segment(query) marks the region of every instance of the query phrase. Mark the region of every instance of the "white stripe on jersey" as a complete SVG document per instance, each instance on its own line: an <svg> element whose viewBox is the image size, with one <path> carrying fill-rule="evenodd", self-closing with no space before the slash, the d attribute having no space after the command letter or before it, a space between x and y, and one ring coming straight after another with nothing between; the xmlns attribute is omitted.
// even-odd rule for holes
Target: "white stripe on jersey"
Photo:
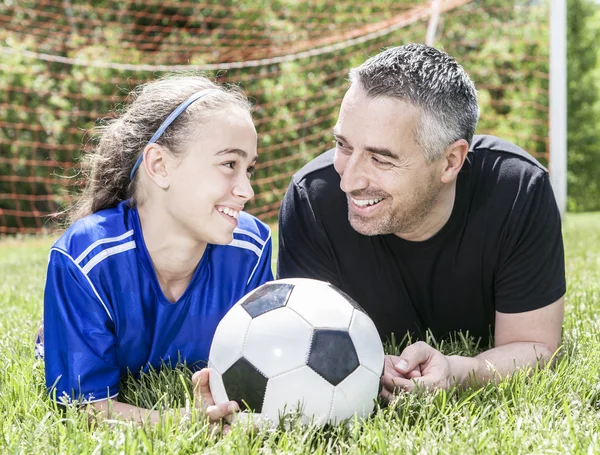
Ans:
<svg viewBox="0 0 600 455"><path fill-rule="evenodd" d="M91 399L85 399L85 398L80 401L78 401L78 404L88 404L100 402L110 400L108 399L113 399L119 395L118 393L106 398L96 399L92 396L94 395L89 394L87 395L91 395ZM65 403L73 403L74 400L69 396L65 393L57 399L62 402Z"/></svg>
<svg viewBox="0 0 600 455"><path fill-rule="evenodd" d="M250 250L253 251L260 259L260 257L262 250L260 249L254 244L250 242L236 239L235 239L229 244L227 245L232 246Z"/></svg>
<svg viewBox="0 0 600 455"><path fill-rule="evenodd" d="M234 234L236 233L248 236L252 238L258 242L261 246L264 246L266 242L260 238L260 237L253 233L242 229L238 228L234 229Z"/></svg>
<svg viewBox="0 0 600 455"><path fill-rule="evenodd" d="M265 247L263 247L263 249L261 251L256 264L247 282L247 286L249 284L261 260ZM269 234L265 242L265 244L269 241L271 237L271 232L269 228ZM269 263L269 267L271 266Z"/></svg>
<svg viewBox="0 0 600 455"><path fill-rule="evenodd" d="M103 401L107 401L107 400L116 398L119 394L120 393L117 393L107 398L99 399L84 400L80 403L83 404L88 404L95 403Z"/></svg>
<svg viewBox="0 0 600 455"><path fill-rule="evenodd" d="M107 307L103 301L102 300L95 288L88 276L84 273L82 269L69 254L61 250L56 248L53 248L49 251L56 251L64 255L70 259L76 267L80 270L87 280L94 293L104 308L112 322L114 320L113 319Z"/></svg>
<svg viewBox="0 0 600 455"><path fill-rule="evenodd" d="M126 251L136 248L135 241L132 241L106 249L100 252L95 256L82 268L82 272L87 276L87 275L92 268L105 259L110 256Z"/></svg>
<svg viewBox="0 0 600 455"><path fill-rule="evenodd" d="M78 258L74 262L79 265L82 261L93 249L102 244L120 241L133 235L134 233L133 229L118 237L106 238L98 240L89 246L84 252L80 254Z"/></svg>

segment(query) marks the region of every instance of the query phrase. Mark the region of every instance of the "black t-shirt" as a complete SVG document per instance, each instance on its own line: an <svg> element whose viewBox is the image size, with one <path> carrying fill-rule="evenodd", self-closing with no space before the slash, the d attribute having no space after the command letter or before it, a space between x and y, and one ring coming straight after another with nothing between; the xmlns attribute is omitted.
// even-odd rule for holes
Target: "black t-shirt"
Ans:
<svg viewBox="0 0 600 455"><path fill-rule="evenodd" d="M476 136L457 180L455 203L449 220L437 234L425 241L411 242L394 235L364 236L355 231L349 223L346 195L340 189L340 178L333 166L333 150L326 152L309 163L294 176L286 193L280 212L278 278L303 277L324 280L336 285L356 300L373 319L383 340L393 333L401 340L408 332L414 339L424 339L428 329L438 341L460 331L488 343L494 330L495 312L510 313L526 312L551 304L564 295L566 286L561 221L546 169L522 149L493 136Z"/></svg>

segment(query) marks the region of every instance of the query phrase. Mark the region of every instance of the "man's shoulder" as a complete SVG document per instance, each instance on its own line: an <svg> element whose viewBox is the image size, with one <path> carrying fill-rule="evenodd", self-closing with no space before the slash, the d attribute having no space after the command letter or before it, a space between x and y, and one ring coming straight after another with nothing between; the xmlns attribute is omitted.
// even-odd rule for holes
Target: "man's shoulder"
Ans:
<svg viewBox="0 0 600 455"><path fill-rule="evenodd" d="M479 162L483 164L490 164L495 165L497 159L508 160L512 163L511 169L515 166L532 171L535 173L548 173L547 169L534 157L529 153L520 147L508 141L492 135L475 135L472 141L470 151Z"/></svg>
<svg viewBox="0 0 600 455"><path fill-rule="evenodd" d="M340 187L340 177L333 165L334 150L330 150L316 157L299 170L293 177L283 201L280 213L280 225L290 218L318 221L322 225L332 226L332 230L340 227L341 220L347 220L347 209L346 196Z"/></svg>
<svg viewBox="0 0 600 455"><path fill-rule="evenodd" d="M309 187L315 183L322 182L327 182L334 181L339 185L339 176L333 166L333 160L335 149L330 150L325 152L313 159L302 167L293 177L292 181L296 184L305 187Z"/></svg>
<svg viewBox="0 0 600 455"><path fill-rule="evenodd" d="M462 178L461 193L469 198L471 209L468 213L472 220L478 219L482 224L489 225L492 219L497 226L503 226L508 219L516 223L532 214L531 204L554 204L547 169L530 154L521 148L505 140L492 136L483 135L474 137Z"/></svg>

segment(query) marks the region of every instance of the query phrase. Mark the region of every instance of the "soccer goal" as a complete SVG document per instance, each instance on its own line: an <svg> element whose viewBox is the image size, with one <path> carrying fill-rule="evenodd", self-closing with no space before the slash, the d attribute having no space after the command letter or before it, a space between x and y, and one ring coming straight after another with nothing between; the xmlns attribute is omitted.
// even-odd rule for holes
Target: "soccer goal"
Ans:
<svg viewBox="0 0 600 455"><path fill-rule="evenodd" d="M222 82L240 84L252 100L259 139L260 162L254 182L256 195L248 211L267 221L274 221L290 178L304 163L333 146L331 133L347 83L347 71L383 48L411 42L426 42L443 49L458 60L473 77L479 92L481 115L478 132L494 134L516 143L549 166L550 5L545 2L518 0L437 0L431 1L367 0L363 1L323 0L312 2L251 0L229 1L149 1L25 0L0 2L0 233L37 233L55 228L49 216L64 207L76 194L82 183L77 159L94 141L85 132L122 102L134 85L172 71L202 71Z"/></svg>

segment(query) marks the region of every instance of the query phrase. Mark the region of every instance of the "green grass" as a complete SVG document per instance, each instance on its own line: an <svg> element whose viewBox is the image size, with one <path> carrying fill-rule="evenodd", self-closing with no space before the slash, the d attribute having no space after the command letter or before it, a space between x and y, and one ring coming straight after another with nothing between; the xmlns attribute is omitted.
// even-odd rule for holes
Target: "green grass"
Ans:
<svg viewBox="0 0 600 455"><path fill-rule="evenodd" d="M518 374L500 384L474 390L427 393L403 396L394 406L379 410L369 421L349 427L341 426L324 430L309 427L286 431L247 430L238 425L225 437L216 436L198 414L182 421L170 417L156 427L113 421L90 421L86 414L73 408L57 410L46 397L43 382L43 365L33 359L33 338L42 314L42 296L47 255L51 239L30 238L0 241L0 453L136 454L141 453L233 453L256 454L283 453L362 453L443 454L600 453L600 214L568 215L564 226L568 284L563 353L554 368L535 372L530 375ZM183 368L148 375L141 381L125 380L122 394L131 402L160 408L184 404L190 393L189 373ZM475 348L467 339L441 345L444 353L473 353Z"/></svg>

